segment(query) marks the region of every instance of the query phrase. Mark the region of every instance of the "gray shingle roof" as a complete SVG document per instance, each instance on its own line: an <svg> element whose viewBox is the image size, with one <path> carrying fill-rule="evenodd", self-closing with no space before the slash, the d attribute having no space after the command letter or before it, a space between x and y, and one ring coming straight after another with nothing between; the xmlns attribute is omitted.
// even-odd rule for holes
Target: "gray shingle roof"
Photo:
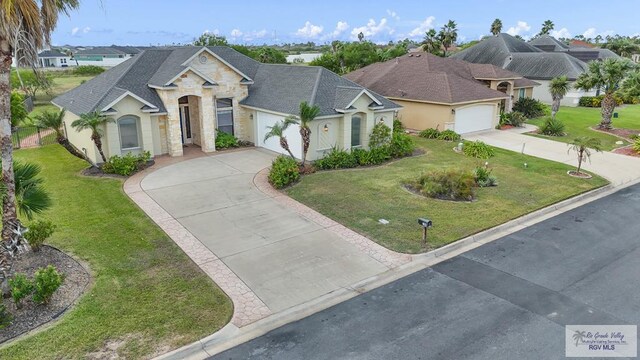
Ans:
<svg viewBox="0 0 640 360"><path fill-rule="evenodd" d="M59 51L54 49L49 49L51 50L45 50L39 53L38 56L40 58L52 58L67 57L67 55Z"/></svg>
<svg viewBox="0 0 640 360"><path fill-rule="evenodd" d="M558 76L565 75L571 80L575 80L586 68L586 63L564 51L552 52L545 52L525 42L507 34L498 34L500 35L486 38L477 44L454 55L451 57L475 63L492 64L522 75L527 78L537 80L549 80ZM550 39L542 38L545 43Z"/></svg>
<svg viewBox="0 0 640 360"><path fill-rule="evenodd" d="M618 55L607 49L583 46L570 46L563 43L553 37L548 35L544 35L531 40L529 43L546 52L564 52L584 62L599 60L602 60L606 58L619 58Z"/></svg>
<svg viewBox="0 0 640 360"><path fill-rule="evenodd" d="M556 51L563 51L569 48L568 44L563 43L555 38L549 35L543 35L533 39L529 41L529 45L530 44L542 50L547 52Z"/></svg>
<svg viewBox="0 0 640 360"><path fill-rule="evenodd" d="M241 104L288 114L298 114L300 102L305 101L320 106L320 115L334 115L339 113L335 110L349 104L364 88L321 67L262 64L230 48L218 46L207 48L254 82L249 85L249 96L241 101ZM72 90L55 98L53 102L73 113L80 114L103 109L128 91L158 108L160 112L166 111L162 102L154 89L148 85L164 86L187 67L181 65L203 48L190 46L169 48L151 48L130 59ZM377 102L382 103L386 109L398 109L398 105L375 93L370 92Z"/></svg>

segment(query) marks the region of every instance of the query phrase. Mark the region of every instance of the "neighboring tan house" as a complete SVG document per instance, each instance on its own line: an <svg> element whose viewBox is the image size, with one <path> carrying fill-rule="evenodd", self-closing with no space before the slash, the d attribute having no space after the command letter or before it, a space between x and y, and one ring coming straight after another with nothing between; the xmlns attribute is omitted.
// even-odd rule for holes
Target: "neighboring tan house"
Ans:
<svg viewBox="0 0 640 360"><path fill-rule="evenodd" d="M83 150L93 162L100 162L99 154L90 139L90 131L77 132L70 124L82 114L97 111L114 118L115 122L106 124L103 141L105 154L109 156L148 151L154 156L162 154L181 157L184 146L196 146L205 152L215 151L216 131L222 131L265 148L282 153L278 138L264 139L269 127L291 115L297 115L302 101L321 107L319 115L311 124L311 142L308 159L319 159L334 147L346 149L367 146L370 132L375 124L383 122L391 128L395 112L401 107L387 99L320 67L268 64L262 64L228 47L186 47L149 49L53 100L54 104L67 110L64 126L69 140L78 148ZM302 158L302 144L298 125L287 129L286 136L294 156Z"/></svg>
<svg viewBox="0 0 640 360"><path fill-rule="evenodd" d="M451 129L461 134L492 129L498 124L500 110L510 111L513 103L521 97L530 97L537 83L514 73L492 65L470 63L452 58L443 58L424 52L415 52L381 63L373 64L345 75L349 79L387 97L403 107L399 114L399 118L408 129L423 130L428 128Z"/></svg>
<svg viewBox="0 0 640 360"><path fill-rule="evenodd" d="M38 54L38 63L39 67L44 68L59 68L77 65L71 59L71 57L55 49L51 49L49 50L44 50Z"/></svg>
<svg viewBox="0 0 640 360"><path fill-rule="evenodd" d="M92 65L104 67L111 67L116 66L142 52L146 48L127 46L119 46L114 45L110 46L104 46L85 48L74 53L74 60L79 65Z"/></svg>
<svg viewBox="0 0 640 360"><path fill-rule="evenodd" d="M533 91L533 97L548 104L552 104L552 97L549 91L548 85L553 78L565 75L572 84L587 68L587 63L571 55L567 52L546 52L526 42L504 33L495 36L488 36L475 45L468 48L452 56L454 58L480 64L491 64L513 72L540 83ZM561 103L566 106L577 106L580 96L595 96L595 91L586 92L572 88L564 97Z"/></svg>

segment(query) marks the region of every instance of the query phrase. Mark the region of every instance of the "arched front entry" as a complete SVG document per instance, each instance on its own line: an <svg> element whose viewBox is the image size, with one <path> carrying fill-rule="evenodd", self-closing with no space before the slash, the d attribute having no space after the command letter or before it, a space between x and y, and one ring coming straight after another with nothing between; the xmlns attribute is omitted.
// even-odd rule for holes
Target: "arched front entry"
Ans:
<svg viewBox="0 0 640 360"><path fill-rule="evenodd" d="M182 145L188 145L190 144L201 145L200 132L200 97L192 95L186 95L188 96L183 96L178 99L181 135Z"/></svg>
<svg viewBox="0 0 640 360"><path fill-rule="evenodd" d="M500 111L503 112L510 112L512 108L513 90L513 85L509 82L504 81L506 82L502 82L497 85L497 90L504 93L508 95L509 97L508 99L502 100L500 107Z"/></svg>

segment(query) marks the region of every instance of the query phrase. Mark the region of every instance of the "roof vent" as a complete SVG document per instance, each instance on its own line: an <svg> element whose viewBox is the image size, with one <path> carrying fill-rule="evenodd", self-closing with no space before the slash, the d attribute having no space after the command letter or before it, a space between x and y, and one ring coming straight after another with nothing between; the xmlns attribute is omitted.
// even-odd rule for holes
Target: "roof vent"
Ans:
<svg viewBox="0 0 640 360"><path fill-rule="evenodd" d="M417 54L416 57L421 57L421 54Z"/></svg>
<svg viewBox="0 0 640 360"><path fill-rule="evenodd" d="M399 90L401 97L402 97L406 96L406 92L402 90Z"/></svg>
<svg viewBox="0 0 640 360"><path fill-rule="evenodd" d="M407 56L412 57L413 57L413 54L410 54Z"/></svg>

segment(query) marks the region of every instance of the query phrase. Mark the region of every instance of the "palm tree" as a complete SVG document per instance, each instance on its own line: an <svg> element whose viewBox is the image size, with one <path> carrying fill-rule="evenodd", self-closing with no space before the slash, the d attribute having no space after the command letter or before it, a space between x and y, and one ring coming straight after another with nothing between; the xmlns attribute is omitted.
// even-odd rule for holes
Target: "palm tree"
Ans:
<svg viewBox="0 0 640 360"><path fill-rule="evenodd" d="M301 103L300 104L299 122L300 130L299 129L302 140L303 150L303 155L301 165L304 167L306 160L307 153L310 145L311 130L309 126L310 122L314 120L317 115L319 114L320 110L319 106L315 105L311 106L306 101Z"/></svg>
<svg viewBox="0 0 640 360"><path fill-rule="evenodd" d="M425 51L435 55L437 55L440 53L441 47L440 41L438 39L438 35L435 29L429 29L425 34L422 44Z"/></svg>
<svg viewBox="0 0 640 360"><path fill-rule="evenodd" d="M621 82L631 71L635 66L629 59L620 59L608 58L602 61L595 61L589 62L587 71L581 74L578 78L575 84L575 88L587 91L594 89L603 89L605 93L601 105L601 122L598 128L605 129L612 129L611 118L616 105L614 94Z"/></svg>
<svg viewBox="0 0 640 360"><path fill-rule="evenodd" d="M547 20L543 22L541 30L538 36L543 35L547 35L553 30L555 25L554 24L551 20Z"/></svg>
<svg viewBox="0 0 640 360"><path fill-rule="evenodd" d="M66 111L63 109L59 111L44 111L43 113L37 114L34 118L36 127L46 129L50 129L55 130L57 142L65 148L71 154L81 159L88 161L85 155L76 149L69 141L66 137L62 129L64 119Z"/></svg>
<svg viewBox="0 0 640 360"><path fill-rule="evenodd" d="M503 24L502 23L500 19L496 18L491 25L490 32L495 36L496 36L501 33Z"/></svg>
<svg viewBox="0 0 640 360"><path fill-rule="evenodd" d="M2 0L0 8L0 149L2 164L2 180L7 194L3 197L2 218L2 240L8 243L14 230L19 226L16 210L16 192L13 165L13 151L11 137L10 114L10 69L14 55L23 62L34 64L37 60L37 51L47 45L50 41L51 32L55 29L60 13L68 14L70 10L77 8L80 0ZM6 253L2 252L0 256L0 262L8 263Z"/></svg>
<svg viewBox="0 0 640 360"><path fill-rule="evenodd" d="M549 90L553 100L552 107L552 118L555 120L556 115L559 110L561 101L567 93L571 86L568 80L567 76L561 76L552 79L549 84Z"/></svg>
<svg viewBox="0 0 640 360"><path fill-rule="evenodd" d="M286 129L291 125L298 123L295 119L291 117L287 117L284 121L277 122L272 126L268 126L269 131L265 134L264 141L266 141L272 137L279 137L280 146L289 153L289 154L294 160L296 159L289 147L285 134Z"/></svg>
<svg viewBox="0 0 640 360"><path fill-rule="evenodd" d="M568 152L573 151L577 152L578 158L577 175L582 173L580 172L583 161L590 159L591 154L591 150L598 152L602 152L602 146L600 140L596 138L584 136L575 139L570 145L571 146Z"/></svg>
<svg viewBox="0 0 640 360"><path fill-rule="evenodd" d="M457 24L453 20L449 20L442 28L439 33L438 36L444 50L443 57L447 57L447 51L457 40Z"/></svg>
<svg viewBox="0 0 640 360"><path fill-rule="evenodd" d="M16 200L19 213L24 216L29 220L32 220L34 214L38 214L50 208L52 203L49 195L42 186L43 180L39 175L41 171L41 167L36 164L30 163L23 163L15 160L14 167L16 194ZM1 190L3 196L6 195L6 188L2 185Z"/></svg>
<svg viewBox="0 0 640 360"><path fill-rule="evenodd" d="M91 130L91 139L95 144L102 158L103 162L108 162L103 152L101 139L102 137L104 124L105 125L110 122L114 122L113 119L103 115L97 111L80 115L80 118L72 122L71 126L79 132L85 130Z"/></svg>

